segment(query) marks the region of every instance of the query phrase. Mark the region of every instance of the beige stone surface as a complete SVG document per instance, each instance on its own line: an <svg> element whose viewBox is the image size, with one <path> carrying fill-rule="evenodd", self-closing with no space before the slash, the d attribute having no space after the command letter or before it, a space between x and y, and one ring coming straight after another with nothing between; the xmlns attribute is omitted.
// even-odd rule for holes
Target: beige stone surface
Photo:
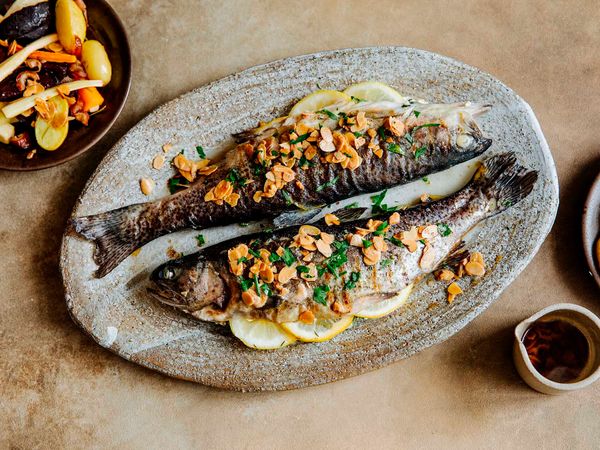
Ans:
<svg viewBox="0 0 600 450"><path fill-rule="evenodd" d="M127 106L111 133L89 153L63 166L36 173L0 173L0 448L368 448L512 448L516 447L591 448L599 444L600 386L556 398L534 393L519 379L511 360L511 328L523 318L549 304L566 301L581 304L600 314L600 292L587 272L581 248L580 217L585 194L600 165L600 145L595 123L600 115L600 11L595 1L358 1L283 1L113 0L113 4L128 26L134 58L134 82ZM74 201L94 168L118 137L156 106L190 89L252 65L294 55L329 49L377 45L401 45L426 49L454 57L496 75L527 100L537 114L554 155L561 184L561 206L553 231L532 263L494 305L453 338L414 357L375 372L328 385L291 392L253 394L229 393L165 377L120 359L94 343L72 323L66 311L58 268L59 240Z"/></svg>

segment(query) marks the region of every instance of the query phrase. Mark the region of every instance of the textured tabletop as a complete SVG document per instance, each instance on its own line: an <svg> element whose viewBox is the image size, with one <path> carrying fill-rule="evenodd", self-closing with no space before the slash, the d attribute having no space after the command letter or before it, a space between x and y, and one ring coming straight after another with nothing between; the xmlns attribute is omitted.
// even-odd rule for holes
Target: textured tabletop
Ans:
<svg viewBox="0 0 600 450"><path fill-rule="evenodd" d="M519 321L547 305L559 302L579 303L600 315L600 291L588 274L581 248L580 218L585 194L600 166L600 145L594 123L600 115L600 26L600 11L594 1L412 1L286 1L112 0L112 4L124 20L130 36L134 65L132 90L126 108L109 135L87 154L62 166L35 173L0 173L0 448L459 448L592 448L600 442L597 419L600 408L600 385L560 397L547 397L530 390L518 377L511 358L512 328ZM247 394L227 392L165 377L125 361L97 345L76 327L67 314L58 267L60 241L66 220L82 187L100 160L120 136L155 107L190 89L248 67L285 57L331 49L395 44L420 48L450 56L489 72L516 90L534 108L553 153L561 185L561 204L554 229L531 264L492 306L453 338L416 356L371 373L332 384L290 392Z"/></svg>

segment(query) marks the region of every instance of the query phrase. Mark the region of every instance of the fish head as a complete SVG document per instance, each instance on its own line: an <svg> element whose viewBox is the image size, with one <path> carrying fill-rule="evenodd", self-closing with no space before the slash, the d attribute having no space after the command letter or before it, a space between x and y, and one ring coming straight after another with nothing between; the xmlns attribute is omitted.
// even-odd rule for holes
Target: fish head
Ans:
<svg viewBox="0 0 600 450"><path fill-rule="evenodd" d="M197 255L190 256L167 262L155 269L151 276L153 287L149 288L149 293L160 302L190 312L194 312L208 305L222 306L227 296L227 286L225 281L221 276L213 261L205 259Z"/></svg>

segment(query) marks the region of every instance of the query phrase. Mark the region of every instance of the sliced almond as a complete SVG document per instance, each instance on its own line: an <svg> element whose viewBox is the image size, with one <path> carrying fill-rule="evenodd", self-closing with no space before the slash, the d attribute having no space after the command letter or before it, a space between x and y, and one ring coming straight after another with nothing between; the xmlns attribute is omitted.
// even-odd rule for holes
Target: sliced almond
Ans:
<svg viewBox="0 0 600 450"><path fill-rule="evenodd" d="M162 168L165 162L165 157L162 155L156 155L153 160L152 165L154 169L158 170Z"/></svg>
<svg viewBox="0 0 600 450"><path fill-rule="evenodd" d="M329 213L325 215L324 219L325 221L328 226L336 225L340 225L340 220L336 215Z"/></svg>
<svg viewBox="0 0 600 450"><path fill-rule="evenodd" d="M465 266L465 271L466 271L468 275L475 276L483 276L485 273L485 269L483 265L477 262L473 261L469 261Z"/></svg>
<svg viewBox="0 0 600 450"><path fill-rule="evenodd" d="M435 250L431 247L427 245L424 249L421 257L419 262L419 266L423 269L429 269L432 267L435 260Z"/></svg>
<svg viewBox="0 0 600 450"><path fill-rule="evenodd" d="M144 195L150 195L152 192L154 188L155 184L153 180L148 178L142 178L140 181L140 186L141 190Z"/></svg>
<svg viewBox="0 0 600 450"><path fill-rule="evenodd" d="M331 129L327 127L323 127L320 129L320 133L322 138L325 142L333 142L333 135Z"/></svg>
<svg viewBox="0 0 600 450"><path fill-rule="evenodd" d="M330 257L332 253L332 250L330 245L326 243L321 239L320 239L316 241L316 246L320 253L322 254L326 257Z"/></svg>
<svg viewBox="0 0 600 450"><path fill-rule="evenodd" d="M455 282L453 282L448 286L447 290L449 294L457 295L463 293L463 292L459 285Z"/></svg>
<svg viewBox="0 0 600 450"><path fill-rule="evenodd" d="M282 285L287 283L288 282L292 279L296 278L296 264L291 265L293 266L286 266L282 268L278 275L278 280Z"/></svg>
<svg viewBox="0 0 600 450"><path fill-rule="evenodd" d="M436 273L436 279L440 281L449 281L453 279L454 279L455 275L454 274L451 270L446 269L442 269Z"/></svg>

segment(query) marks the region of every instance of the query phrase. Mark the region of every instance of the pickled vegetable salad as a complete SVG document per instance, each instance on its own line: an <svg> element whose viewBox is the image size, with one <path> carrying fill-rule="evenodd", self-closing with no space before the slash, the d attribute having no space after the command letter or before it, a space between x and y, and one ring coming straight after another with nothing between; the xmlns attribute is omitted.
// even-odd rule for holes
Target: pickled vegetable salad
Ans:
<svg viewBox="0 0 600 450"><path fill-rule="evenodd" d="M83 0L17 0L8 4L0 20L0 141L27 152L27 158L33 158L38 148L48 151L58 150L67 137L72 123L87 126L92 115L101 111L105 101L99 89L107 85L112 78L112 67L106 51L101 43L95 40L86 40L88 28L87 9ZM53 7L56 14L50 14Z"/></svg>

